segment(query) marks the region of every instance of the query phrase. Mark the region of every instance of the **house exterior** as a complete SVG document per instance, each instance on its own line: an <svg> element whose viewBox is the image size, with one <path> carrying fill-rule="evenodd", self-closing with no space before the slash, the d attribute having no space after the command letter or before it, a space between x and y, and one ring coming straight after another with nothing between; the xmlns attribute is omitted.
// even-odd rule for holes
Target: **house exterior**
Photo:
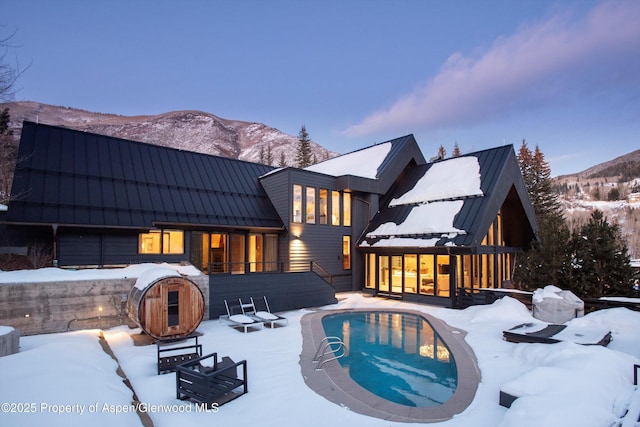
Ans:
<svg viewBox="0 0 640 427"><path fill-rule="evenodd" d="M15 247L44 241L52 246L56 265L63 267L101 267L148 262L189 262L210 276L211 316L222 313L221 299L263 293L284 302L275 310L334 302L335 292L362 291L377 295L454 305L457 288L501 287L511 276L514 257L533 240L537 225L511 145L444 160L426 162L412 134L350 153L304 169L280 168L180 150L24 121L12 193L14 199L0 217L4 231Z"/></svg>

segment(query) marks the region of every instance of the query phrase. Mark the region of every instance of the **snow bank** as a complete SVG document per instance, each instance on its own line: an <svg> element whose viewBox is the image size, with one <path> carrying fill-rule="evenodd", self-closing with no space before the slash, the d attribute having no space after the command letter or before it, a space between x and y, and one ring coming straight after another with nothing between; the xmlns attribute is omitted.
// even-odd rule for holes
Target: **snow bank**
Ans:
<svg viewBox="0 0 640 427"><path fill-rule="evenodd" d="M197 268L191 265L177 265L164 263L160 264L145 263L132 265L122 268L89 269L75 270L70 270L58 268L46 268L31 270L24 270L4 272L0 271L0 284L5 283L36 283L60 281L77 281L88 280L119 279L136 278L148 270L160 268L171 269L185 275L196 276L202 274Z"/></svg>

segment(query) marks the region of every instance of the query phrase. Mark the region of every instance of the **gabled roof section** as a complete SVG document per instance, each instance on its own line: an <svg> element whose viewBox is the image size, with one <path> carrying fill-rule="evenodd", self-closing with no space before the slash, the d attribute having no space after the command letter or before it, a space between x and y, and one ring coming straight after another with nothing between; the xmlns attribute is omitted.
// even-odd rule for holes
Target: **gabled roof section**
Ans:
<svg viewBox="0 0 640 427"><path fill-rule="evenodd" d="M51 224L102 227L149 228L162 225L281 229L283 225L257 178L270 171L272 167L232 159L179 150L53 126L24 122L18 157L21 161L17 165L11 194L22 196L10 202L5 222L29 224Z"/></svg>
<svg viewBox="0 0 640 427"><path fill-rule="evenodd" d="M479 245L501 207L507 207L509 216L516 217L517 221L509 222L510 226L523 228L510 234L513 246L525 244L525 240L533 238L537 225L512 146L504 146L415 167L407 172L396 184L387 204L373 219L360 243L360 247L434 247L439 246L474 247Z"/></svg>
<svg viewBox="0 0 640 427"><path fill-rule="evenodd" d="M340 188L382 194L386 193L392 184L409 164L425 164L425 160L413 135L407 135L402 137L391 140L336 157L320 163L305 168L306 171L316 172L336 177Z"/></svg>

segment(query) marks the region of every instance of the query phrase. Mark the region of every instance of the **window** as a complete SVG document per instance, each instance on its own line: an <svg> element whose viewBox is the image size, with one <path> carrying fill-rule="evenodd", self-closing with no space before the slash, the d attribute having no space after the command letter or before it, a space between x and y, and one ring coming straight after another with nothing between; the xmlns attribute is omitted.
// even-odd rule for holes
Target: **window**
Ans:
<svg viewBox="0 0 640 427"><path fill-rule="evenodd" d="M343 237L343 269L351 269L350 255L351 249L350 240L350 236L346 235L344 236Z"/></svg>
<svg viewBox="0 0 640 427"><path fill-rule="evenodd" d="M320 224L327 224L329 213L328 208L329 210L329 202L327 199L327 195L329 192L323 188L321 188L320 191L320 201L319 199L320 207Z"/></svg>
<svg viewBox="0 0 640 427"><path fill-rule="evenodd" d="M315 195L315 188L311 187L306 187L306 223L313 224L315 223L315 208L316 204Z"/></svg>
<svg viewBox="0 0 640 427"><path fill-rule="evenodd" d="M392 287L391 291L395 293L402 293L402 256L391 256L391 287Z"/></svg>
<svg viewBox="0 0 640 427"><path fill-rule="evenodd" d="M278 234L264 234L264 271L278 271Z"/></svg>
<svg viewBox="0 0 640 427"><path fill-rule="evenodd" d="M184 235L183 231L175 230L150 230L148 233L139 233L139 245L138 252L141 254L184 254Z"/></svg>
<svg viewBox="0 0 640 427"><path fill-rule="evenodd" d="M231 273L245 273L245 235L241 234L231 234Z"/></svg>
<svg viewBox="0 0 640 427"><path fill-rule="evenodd" d="M212 233L210 236L211 243L210 246L210 251L211 271L219 273L226 272L228 267L227 262L228 258L227 251L227 235L222 233Z"/></svg>
<svg viewBox="0 0 640 427"><path fill-rule="evenodd" d="M249 241L248 254L249 268L250 272L257 272L262 271L263 265L263 236L260 234L249 234Z"/></svg>
<svg viewBox="0 0 640 427"><path fill-rule="evenodd" d="M346 226L351 226L351 194L349 193L344 193L343 196L343 225Z"/></svg>
<svg viewBox="0 0 640 427"><path fill-rule="evenodd" d="M167 326L170 327L179 326L179 291L169 291L167 294Z"/></svg>
<svg viewBox="0 0 640 427"><path fill-rule="evenodd" d="M410 293L416 293L417 285L417 255L411 254L404 254L404 291Z"/></svg>
<svg viewBox="0 0 640 427"><path fill-rule="evenodd" d="M420 265L420 293L428 295L434 295L434 255L419 255Z"/></svg>
<svg viewBox="0 0 640 427"><path fill-rule="evenodd" d="M332 220L331 224L335 226L339 226L340 224L340 193L337 191L332 191L332 199L331 208L332 216Z"/></svg>
<svg viewBox="0 0 640 427"><path fill-rule="evenodd" d="M367 274L365 287L371 289L375 289L376 275L376 254L372 253L369 253L366 258L367 266L366 265Z"/></svg>
<svg viewBox="0 0 640 427"><path fill-rule="evenodd" d="M302 186L295 184L293 186L293 207L292 205L293 211L293 222L298 223L302 223Z"/></svg>
<svg viewBox="0 0 640 427"><path fill-rule="evenodd" d="M447 255L436 255L437 267L437 296L443 296L448 297L450 293L450 286L449 282L450 278L450 257Z"/></svg>

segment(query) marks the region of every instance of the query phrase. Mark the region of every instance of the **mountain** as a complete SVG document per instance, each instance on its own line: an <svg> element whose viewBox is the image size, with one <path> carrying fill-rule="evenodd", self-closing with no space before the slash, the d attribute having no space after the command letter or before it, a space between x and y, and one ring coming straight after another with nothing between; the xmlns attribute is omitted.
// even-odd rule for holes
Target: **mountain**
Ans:
<svg viewBox="0 0 640 427"><path fill-rule="evenodd" d="M23 120L64 127L105 135L192 151L260 163L262 151L266 155L270 146L272 155L272 165L278 166L283 153L286 165L295 165L298 146L298 138L284 133L274 128L258 123L224 119L209 113L198 111L176 111L147 116L126 116L97 113L72 108L50 105L34 102L8 102L0 105L0 110L8 107L10 116L10 127L19 140ZM316 143L311 142L312 153L319 162L337 155Z"/></svg>
<svg viewBox="0 0 640 427"><path fill-rule="evenodd" d="M578 173L552 178L554 189L564 209L565 216L571 229L576 229L587 222L592 212L597 209L603 212L608 222L618 224L622 235L626 241L631 257L640 260L640 202L632 194L640 192L640 150L636 150L625 155L598 164Z"/></svg>

